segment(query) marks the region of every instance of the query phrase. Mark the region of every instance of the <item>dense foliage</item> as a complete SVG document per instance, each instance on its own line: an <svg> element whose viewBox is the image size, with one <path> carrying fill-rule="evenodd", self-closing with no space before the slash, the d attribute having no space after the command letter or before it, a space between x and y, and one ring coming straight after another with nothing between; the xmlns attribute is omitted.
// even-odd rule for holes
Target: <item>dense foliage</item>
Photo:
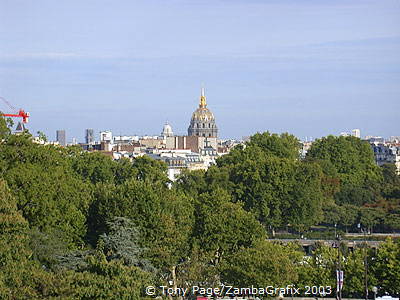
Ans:
<svg viewBox="0 0 400 300"><path fill-rule="evenodd" d="M355 230L359 224L370 232L374 230L387 231L399 230L400 224L400 176L397 175L395 166L390 164L379 167L375 164L373 154L370 145L366 142L354 137L339 137L330 136L315 141L307 155L306 161L312 161L322 165L326 184L331 186L331 196L333 200L324 210L325 215L324 222L331 225L336 224L347 231L350 227Z"/></svg>
<svg viewBox="0 0 400 300"><path fill-rule="evenodd" d="M299 158L300 142L292 135L255 134L246 145L237 147L217 161L217 165L206 171L185 172L173 186L166 177L166 164L145 157L129 160L114 161L100 153L88 153L74 147L45 146L33 142L29 133L11 135L4 119L0 118L0 299L142 299L146 297L144 286L166 285L176 287L233 285L239 287L295 284L299 286L310 285L335 285L336 249L319 244L307 258L302 248L295 244L285 245L268 241L267 236L282 228L302 234L316 224L337 224L341 227L351 229L358 221L371 229L399 230L399 210L400 180L392 166L376 167L366 146L359 140L330 137L316 142L305 160ZM346 273L344 296L362 296L365 255L370 263L370 287L377 284L382 292L399 293L400 244L389 239L375 252L357 248L353 252L343 251L343 267Z"/></svg>

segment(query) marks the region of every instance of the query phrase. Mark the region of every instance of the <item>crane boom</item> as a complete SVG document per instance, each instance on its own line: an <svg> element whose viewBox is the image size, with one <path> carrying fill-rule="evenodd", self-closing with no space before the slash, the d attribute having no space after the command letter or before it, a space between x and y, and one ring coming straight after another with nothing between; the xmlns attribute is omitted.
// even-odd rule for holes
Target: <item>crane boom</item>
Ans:
<svg viewBox="0 0 400 300"><path fill-rule="evenodd" d="M0 113L2 115L8 117L21 117L23 123L28 123L29 117L30 116L29 112L25 112L23 109L19 109L18 113ZM13 110L17 110L5 99L6 98L0 97L1 100L3 100L3 102Z"/></svg>
<svg viewBox="0 0 400 300"><path fill-rule="evenodd" d="M29 112L25 112L24 110L20 109L18 113L19 114L3 114L3 116L10 117L20 117L22 118L22 122L24 123L28 123L29 117L30 116Z"/></svg>

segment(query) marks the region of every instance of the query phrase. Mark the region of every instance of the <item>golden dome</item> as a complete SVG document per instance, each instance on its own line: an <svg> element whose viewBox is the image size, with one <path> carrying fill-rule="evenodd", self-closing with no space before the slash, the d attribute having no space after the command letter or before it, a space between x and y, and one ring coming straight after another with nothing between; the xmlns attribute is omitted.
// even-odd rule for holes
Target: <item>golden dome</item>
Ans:
<svg viewBox="0 0 400 300"><path fill-rule="evenodd" d="M193 112L192 116L192 120L207 121L214 121L215 119L213 114L208 108L204 107L199 107Z"/></svg>
<svg viewBox="0 0 400 300"><path fill-rule="evenodd" d="M199 107L193 112L190 124L188 128L188 136L211 137L218 137L218 130L213 113L207 108L206 98L204 94L204 88L202 88L200 98Z"/></svg>
<svg viewBox="0 0 400 300"><path fill-rule="evenodd" d="M192 120L207 121L214 121L215 119L213 114L207 107L206 99L204 91L204 88L202 88L201 91L201 95L200 99L199 108L195 109L197 110L193 112L192 116Z"/></svg>

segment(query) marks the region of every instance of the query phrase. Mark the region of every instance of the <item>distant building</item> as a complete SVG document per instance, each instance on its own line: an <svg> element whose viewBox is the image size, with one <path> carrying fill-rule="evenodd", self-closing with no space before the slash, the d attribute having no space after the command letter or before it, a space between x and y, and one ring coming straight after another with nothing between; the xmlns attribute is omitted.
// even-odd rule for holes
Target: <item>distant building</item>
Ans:
<svg viewBox="0 0 400 300"><path fill-rule="evenodd" d="M393 146L389 145L374 143L372 143L371 146L372 147L377 165L381 166L384 164L395 164L398 174L400 174L400 147Z"/></svg>
<svg viewBox="0 0 400 300"><path fill-rule="evenodd" d="M161 134L162 137L167 138L165 137L170 137L174 135L172 129L171 125L170 125L167 121L163 127L163 130Z"/></svg>
<svg viewBox="0 0 400 300"><path fill-rule="evenodd" d="M113 142L113 138L112 133L111 131L104 131L100 132L100 141L103 142L109 142L109 143Z"/></svg>
<svg viewBox="0 0 400 300"><path fill-rule="evenodd" d="M352 132L342 132L341 131L340 136L348 137L346 136L353 136L359 138L361 138L361 134L360 129L354 129L352 130L350 131Z"/></svg>
<svg viewBox="0 0 400 300"><path fill-rule="evenodd" d="M58 145L65 146L66 146L66 134L65 130L57 130L56 133L56 141L60 144Z"/></svg>
<svg viewBox="0 0 400 300"><path fill-rule="evenodd" d="M188 149L196 153L200 153L201 150L205 148L210 148L217 149L217 137L190 136L173 136L166 138L166 149L175 149L173 150L182 149Z"/></svg>
<svg viewBox="0 0 400 300"><path fill-rule="evenodd" d="M161 150L157 153L146 153L146 155L154 159L164 161L167 165L167 173L168 177L171 181L175 181L179 175L184 169L191 170L200 170L198 169L206 170L208 166L203 160L201 156L197 153L194 153L189 150Z"/></svg>
<svg viewBox="0 0 400 300"><path fill-rule="evenodd" d="M354 129L351 131L351 135L358 138L361 138L361 134L360 129Z"/></svg>
<svg viewBox="0 0 400 300"><path fill-rule="evenodd" d="M24 123L20 122L18 122L17 126L14 132L16 133L14 134L19 134L24 132L26 129Z"/></svg>
<svg viewBox="0 0 400 300"><path fill-rule="evenodd" d="M86 129L85 132L85 143L88 144L93 144L94 142L94 130L92 129Z"/></svg>
<svg viewBox="0 0 400 300"><path fill-rule="evenodd" d="M140 137L136 135L135 136L121 135L119 136L114 136L113 139L114 143L135 143L139 141L140 139Z"/></svg>
<svg viewBox="0 0 400 300"><path fill-rule="evenodd" d="M303 158L305 158L307 154L307 153L311 147L313 143L312 141L306 141L301 143L302 147L300 151L300 156Z"/></svg>
<svg viewBox="0 0 400 300"><path fill-rule="evenodd" d="M141 138L139 141L140 145L147 148L165 148L165 146L162 139L158 137L147 137L145 138Z"/></svg>
<svg viewBox="0 0 400 300"><path fill-rule="evenodd" d="M400 136L391 136L389 139L390 142L395 143L400 143Z"/></svg>
<svg viewBox="0 0 400 300"><path fill-rule="evenodd" d="M378 136L366 136L365 139L370 143L378 144L382 143L382 145L385 141L386 140L382 137Z"/></svg>
<svg viewBox="0 0 400 300"><path fill-rule="evenodd" d="M204 88L202 88L199 106L193 113L188 130L188 136L216 137L217 139L218 133L218 129L216 125L215 118L213 114L207 107L206 98L204 92Z"/></svg>

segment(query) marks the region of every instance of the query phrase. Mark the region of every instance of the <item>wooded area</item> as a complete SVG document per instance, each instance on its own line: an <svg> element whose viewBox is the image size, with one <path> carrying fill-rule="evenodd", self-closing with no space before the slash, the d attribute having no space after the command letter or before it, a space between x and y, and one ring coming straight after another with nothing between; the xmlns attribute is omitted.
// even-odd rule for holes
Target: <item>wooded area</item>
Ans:
<svg viewBox="0 0 400 300"><path fill-rule="evenodd" d="M246 145L237 147L206 171L185 172L170 188L164 163L145 157L136 158L133 162L125 159L114 161L100 153L83 152L79 147L58 147L33 143L30 133L11 135L4 119L0 119L0 299L142 299L146 297L144 287L166 285L171 281L174 286L216 286L222 283L237 286L331 285L336 288L337 249L317 244L311 256L306 257L302 248L295 244L284 245L265 240L281 228L302 234L315 225L334 226L343 231L356 230L359 223L370 231L392 232L400 229L400 179L392 165L376 166L369 144L353 137L328 137L316 141L304 159L299 156L300 143L293 135L255 134ZM377 286L380 293L400 293L400 242L389 239L382 244L376 252L371 249L358 248L351 252L342 246L344 277L343 297L361 297L364 292L364 262L366 254L369 268L368 287Z"/></svg>

